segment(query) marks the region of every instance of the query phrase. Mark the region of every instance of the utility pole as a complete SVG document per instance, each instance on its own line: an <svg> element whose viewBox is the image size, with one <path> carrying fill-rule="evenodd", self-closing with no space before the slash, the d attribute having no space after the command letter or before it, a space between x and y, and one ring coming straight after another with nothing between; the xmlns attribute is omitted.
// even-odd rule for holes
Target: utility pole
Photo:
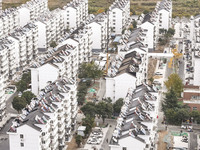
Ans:
<svg viewBox="0 0 200 150"><path fill-rule="evenodd" d="M109 8L108 6L107 14L107 43L106 48L107 54L106 67L105 75L107 75L108 71L109 63L108 48L109 50ZM108 0L108 5L109 5L110 0L109 2Z"/></svg>

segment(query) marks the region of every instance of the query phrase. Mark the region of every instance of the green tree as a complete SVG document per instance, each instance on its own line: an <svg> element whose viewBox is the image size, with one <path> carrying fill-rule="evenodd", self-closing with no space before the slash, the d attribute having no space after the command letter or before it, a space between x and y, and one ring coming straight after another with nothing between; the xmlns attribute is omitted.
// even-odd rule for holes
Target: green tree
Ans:
<svg viewBox="0 0 200 150"><path fill-rule="evenodd" d="M22 80L16 83L17 90L18 92L22 92L27 89L27 83L24 81Z"/></svg>
<svg viewBox="0 0 200 150"><path fill-rule="evenodd" d="M176 95L173 89L171 87L170 91L167 92L165 96L164 100L162 104L162 109L165 113L167 109L176 109L174 108L178 107L178 100Z"/></svg>
<svg viewBox="0 0 200 150"><path fill-rule="evenodd" d="M148 10L144 10L143 13L144 14L148 14L150 12Z"/></svg>
<svg viewBox="0 0 200 150"><path fill-rule="evenodd" d="M195 122L200 123L200 112L196 110L194 110L190 112L190 117L194 118L193 119L193 122L197 121Z"/></svg>
<svg viewBox="0 0 200 150"><path fill-rule="evenodd" d="M167 81L165 82L165 86L166 86L168 91L171 89L174 91L177 97L181 97L181 93L183 90L183 85L182 80L179 76L178 74L174 73L169 76Z"/></svg>
<svg viewBox="0 0 200 150"><path fill-rule="evenodd" d="M28 84L32 83L31 82L31 72L29 71L28 73L24 73L22 76L22 79L20 79L24 81Z"/></svg>
<svg viewBox="0 0 200 150"><path fill-rule="evenodd" d="M86 136L89 135L92 130L92 129L94 126L94 117L89 116L87 115L86 117L82 119L82 125L85 126L86 126L86 128L85 132L84 132Z"/></svg>
<svg viewBox="0 0 200 150"><path fill-rule="evenodd" d="M13 108L18 111L18 113L24 108L26 108L24 107L28 104L27 103L24 97L14 97L12 104Z"/></svg>
<svg viewBox="0 0 200 150"><path fill-rule="evenodd" d="M99 68L93 61L89 63L82 63L79 69L79 78L90 78L94 80L94 84L95 83L95 79L98 78L99 78L103 75L103 71L100 69Z"/></svg>
<svg viewBox="0 0 200 150"><path fill-rule="evenodd" d="M151 78L147 79L149 80L151 84L153 83L154 79L152 76Z"/></svg>
<svg viewBox="0 0 200 150"><path fill-rule="evenodd" d="M22 97L25 98L25 99L28 105L29 104L30 104L32 98L36 97L32 92L28 91L24 92L23 91Z"/></svg>
<svg viewBox="0 0 200 150"><path fill-rule="evenodd" d="M137 28L137 22L134 20L132 24L133 26L133 28Z"/></svg>
<svg viewBox="0 0 200 150"><path fill-rule="evenodd" d="M169 108L171 109L166 109L166 110L165 114L167 123L172 124L178 124L177 119L177 114L176 110Z"/></svg>
<svg viewBox="0 0 200 150"><path fill-rule="evenodd" d="M167 32L167 35L170 37L174 36L175 32L175 29L171 28L169 28Z"/></svg>
<svg viewBox="0 0 200 150"><path fill-rule="evenodd" d="M113 108L111 103L107 103L102 101L103 102L100 102L96 105L97 113L99 116L100 117L102 118L104 124L105 121L105 118L110 118L113 112Z"/></svg>
<svg viewBox="0 0 200 150"><path fill-rule="evenodd" d="M176 121L179 125L180 124L185 121L189 119L190 119L190 115L188 114L190 114L189 109L183 108L177 108L177 117Z"/></svg>
<svg viewBox="0 0 200 150"><path fill-rule="evenodd" d="M82 143L83 139L81 135L76 135L75 138L77 146L80 147L81 143Z"/></svg>
<svg viewBox="0 0 200 150"><path fill-rule="evenodd" d="M96 108L95 103L91 102L86 103L82 108L81 106L81 109L82 113L83 112L85 116L88 116L95 117L96 112Z"/></svg>
<svg viewBox="0 0 200 150"><path fill-rule="evenodd" d="M50 43L50 47L51 47L55 48L57 45L55 41L53 41Z"/></svg>
<svg viewBox="0 0 200 150"><path fill-rule="evenodd" d="M121 107L123 106L124 102L123 103L123 98L121 98L117 100L113 105L113 110L114 114L120 115L119 114L121 111Z"/></svg>

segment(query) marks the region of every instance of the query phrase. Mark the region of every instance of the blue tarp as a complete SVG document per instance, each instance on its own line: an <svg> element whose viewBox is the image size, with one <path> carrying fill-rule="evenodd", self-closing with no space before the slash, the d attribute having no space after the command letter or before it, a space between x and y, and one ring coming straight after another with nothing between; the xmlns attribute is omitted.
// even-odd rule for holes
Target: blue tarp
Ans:
<svg viewBox="0 0 200 150"><path fill-rule="evenodd" d="M116 36L113 42L119 43L119 42L121 38L121 36Z"/></svg>

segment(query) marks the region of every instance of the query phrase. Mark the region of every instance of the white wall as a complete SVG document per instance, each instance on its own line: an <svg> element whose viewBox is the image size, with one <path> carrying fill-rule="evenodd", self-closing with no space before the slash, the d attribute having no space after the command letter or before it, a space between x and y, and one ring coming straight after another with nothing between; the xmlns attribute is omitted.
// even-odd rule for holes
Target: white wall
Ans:
<svg viewBox="0 0 200 150"><path fill-rule="evenodd" d="M141 27L143 29L149 30L146 32L146 40L144 44L148 44L148 48L153 49L154 47L154 25L153 24L149 22L146 22L142 24Z"/></svg>
<svg viewBox="0 0 200 150"><path fill-rule="evenodd" d="M102 40L101 37L102 36L101 29L101 25L95 22L93 22L89 24L89 28L90 26L92 30L92 33L91 38L93 42L92 45L92 49L101 49L101 43L102 45L101 40Z"/></svg>
<svg viewBox="0 0 200 150"><path fill-rule="evenodd" d="M109 19L110 27L114 28L115 27L114 31L116 31L113 33L118 34L122 34L122 26L123 28L122 23L122 15L123 11L122 10L118 8L114 8L110 13L109 17L110 21ZM115 14L113 14L114 11ZM114 20L116 21L113 21ZM114 23L116 24L113 24Z"/></svg>
<svg viewBox="0 0 200 150"><path fill-rule="evenodd" d="M10 133L9 136L9 140L10 150L39 150L41 149L40 144L39 138L40 134L40 132L27 125L23 125L23 126L17 128L17 133ZM20 138L20 134L23 134L24 136L24 140L21 140ZM21 148L20 143L24 143L24 147L22 147Z"/></svg>
<svg viewBox="0 0 200 150"><path fill-rule="evenodd" d="M119 99L120 98L125 98L127 93L128 89L131 88L135 89L136 87L136 78L128 73L124 73L115 77L115 101Z"/></svg>
<svg viewBox="0 0 200 150"><path fill-rule="evenodd" d="M38 27L38 40L39 38L38 43L38 48L47 48L47 44L46 37L47 39L46 34L46 25L43 23L39 21L38 21L35 23Z"/></svg>
<svg viewBox="0 0 200 150"><path fill-rule="evenodd" d="M195 58L194 63L194 85L196 86L200 86L200 59L199 58Z"/></svg>
<svg viewBox="0 0 200 150"><path fill-rule="evenodd" d="M159 11L159 15L162 14L160 17L160 21L161 19L162 23L159 23L162 25L158 28L162 29L164 29L168 30L170 26L169 23L169 12L167 10L163 9ZM162 20L161 18L162 15Z"/></svg>
<svg viewBox="0 0 200 150"><path fill-rule="evenodd" d="M26 25L26 24L30 22L30 10L24 7L23 7L19 9L18 8L19 14L19 19L21 28L22 27Z"/></svg>
<svg viewBox="0 0 200 150"><path fill-rule="evenodd" d="M71 7L67 7L64 12L64 19L65 27L69 26L69 29L76 27L75 28L77 27L77 23L75 22L77 22L77 18L75 17L77 17L76 12L77 14L77 10L75 8ZM66 12L69 11L69 13ZM67 16L68 13L69 16ZM69 22L69 24L66 23ZM66 19L69 18L68 20Z"/></svg>
<svg viewBox="0 0 200 150"><path fill-rule="evenodd" d="M59 69L56 67L50 64L44 64L44 65L40 67L35 69L31 69L31 76L32 92L37 95L38 95L39 91L44 88L45 88L45 85L46 87L48 81L52 81L53 82L58 79L59 75Z"/></svg>
<svg viewBox="0 0 200 150"><path fill-rule="evenodd" d="M131 88L135 89L136 87L136 78L128 73L124 73L122 74L117 76L113 78L106 78L106 97L110 97L113 101L113 103L120 98L125 98L127 93L128 89Z"/></svg>
<svg viewBox="0 0 200 150"><path fill-rule="evenodd" d="M114 91L115 87L114 86L115 82L114 78L106 78L106 94L105 95L107 96L104 96L108 98L109 96L113 101L114 97Z"/></svg>

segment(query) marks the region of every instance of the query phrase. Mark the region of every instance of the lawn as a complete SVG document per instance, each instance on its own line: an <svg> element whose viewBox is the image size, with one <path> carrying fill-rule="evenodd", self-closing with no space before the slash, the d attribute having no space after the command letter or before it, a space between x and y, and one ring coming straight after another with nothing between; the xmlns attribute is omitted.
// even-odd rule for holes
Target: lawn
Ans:
<svg viewBox="0 0 200 150"><path fill-rule="evenodd" d="M173 0L173 17L178 16L180 17L183 16L189 17L191 15L197 15L200 11L200 1L198 0ZM144 10L151 11L155 8L156 2L159 0L131 0L131 11L137 14L141 14ZM114 0L89 0L89 12L92 13L98 13L98 9L102 9L106 10ZM72 0L49 0L49 6L50 10L52 10L59 7L62 7ZM14 7L18 6L24 3L29 0L3 0L3 8Z"/></svg>

